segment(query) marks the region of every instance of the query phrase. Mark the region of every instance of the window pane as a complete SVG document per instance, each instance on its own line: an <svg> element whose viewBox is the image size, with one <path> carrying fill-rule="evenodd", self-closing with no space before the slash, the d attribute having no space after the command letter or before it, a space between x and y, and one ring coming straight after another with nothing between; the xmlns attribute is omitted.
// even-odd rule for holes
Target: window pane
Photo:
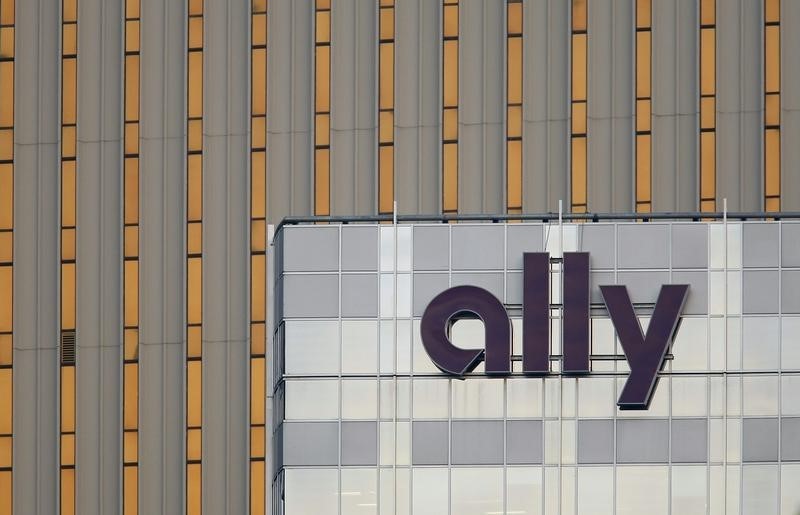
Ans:
<svg viewBox="0 0 800 515"><path fill-rule="evenodd" d="M339 496L338 470L334 469L286 469L285 474L285 491L284 498L286 513L293 514L337 515L339 512L336 500Z"/></svg>
<svg viewBox="0 0 800 515"><path fill-rule="evenodd" d="M539 467L508 467L506 470L507 492L507 513L516 513L530 515L541 515L542 511L542 469Z"/></svg>
<svg viewBox="0 0 800 515"><path fill-rule="evenodd" d="M452 468L451 473L451 513L462 515L484 515L488 513L503 513L503 468Z"/></svg>
<svg viewBox="0 0 800 515"><path fill-rule="evenodd" d="M746 376L742 378L743 402L743 415L748 416L757 416L761 415L770 416L774 416L778 414L779 384L777 376Z"/></svg>
<svg viewBox="0 0 800 515"><path fill-rule="evenodd" d="M284 348L285 370L287 374L336 374L339 369L339 326L337 321L285 321L285 343Z"/></svg>
<svg viewBox="0 0 800 515"><path fill-rule="evenodd" d="M412 511L414 515L440 515L448 513L448 470L443 468L417 468L413 470Z"/></svg>
<svg viewBox="0 0 800 515"><path fill-rule="evenodd" d="M651 35L650 31L641 31L636 34L637 41L636 54L637 58L636 67L636 94L638 98L649 98L651 95Z"/></svg>
<svg viewBox="0 0 800 515"><path fill-rule="evenodd" d="M470 380L460 381L453 381L452 386L453 405L452 418L503 418L503 382L495 378L485 379L474 378Z"/></svg>
<svg viewBox="0 0 800 515"><path fill-rule="evenodd" d="M617 498L617 515L638 515L645 513L650 515L667 514L669 505L668 496L668 466L617 466L617 473L616 492Z"/></svg>
<svg viewBox="0 0 800 515"><path fill-rule="evenodd" d="M614 476L612 467L578 467L577 503L578 513L583 514L596 514L596 515L613 513L613 499L614 489L613 482Z"/></svg>
<svg viewBox="0 0 800 515"><path fill-rule="evenodd" d="M672 513L678 513L682 515L702 515L706 514L706 508L707 500L706 493L707 489L706 484L706 466L679 466L673 465L671 470L672 486Z"/></svg>
<svg viewBox="0 0 800 515"><path fill-rule="evenodd" d="M342 391L342 413L341 415L343 419L377 419L378 383L373 379L364 379L362 380L343 380L341 385Z"/></svg>
<svg viewBox="0 0 800 515"><path fill-rule="evenodd" d="M338 418L339 406L338 381L334 380L319 380L315 381L303 380L287 380L285 388L285 420L324 420Z"/></svg>
<svg viewBox="0 0 800 515"><path fill-rule="evenodd" d="M413 418L418 419L427 419L448 418L449 395L448 380L444 379L439 380L435 379L413 379Z"/></svg>
<svg viewBox="0 0 800 515"><path fill-rule="evenodd" d="M377 321L361 321L347 320L342 322L342 373L366 373L375 374L377 365Z"/></svg>
<svg viewBox="0 0 800 515"><path fill-rule="evenodd" d="M532 418L541 417L542 411L542 379L532 378L510 378L506 381L507 387L507 414L508 418Z"/></svg>
<svg viewBox="0 0 800 515"><path fill-rule="evenodd" d="M341 514L364 515L377 514L377 469L342 469L341 476ZM299 512L286 512L289 513L301 513Z"/></svg>

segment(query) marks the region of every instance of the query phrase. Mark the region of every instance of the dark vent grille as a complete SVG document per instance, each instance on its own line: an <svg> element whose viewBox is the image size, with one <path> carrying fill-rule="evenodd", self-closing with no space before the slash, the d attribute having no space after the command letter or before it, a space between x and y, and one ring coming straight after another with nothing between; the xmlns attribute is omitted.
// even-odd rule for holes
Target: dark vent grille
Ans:
<svg viewBox="0 0 800 515"><path fill-rule="evenodd" d="M75 365L75 360L76 354L75 350L76 340L76 335L75 331L64 331L61 335L61 365Z"/></svg>

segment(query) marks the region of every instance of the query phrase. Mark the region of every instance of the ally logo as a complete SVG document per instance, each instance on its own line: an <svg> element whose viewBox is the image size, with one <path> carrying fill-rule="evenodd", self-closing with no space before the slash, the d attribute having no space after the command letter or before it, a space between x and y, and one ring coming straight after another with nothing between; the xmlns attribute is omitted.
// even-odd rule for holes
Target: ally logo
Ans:
<svg viewBox="0 0 800 515"><path fill-rule="evenodd" d="M461 376L473 370L481 361L485 361L485 372L489 375L511 374L511 321L502 302L485 289L474 286L457 286L441 292L427 306L421 321L421 335L423 346L435 365L445 373ZM646 333L642 331L626 287L622 285L599 286L600 291L630 367L630 372L617 403L620 409L639 410L648 408L667 352L676 332L684 304L688 295L688 284L662 285ZM588 253L574 252L563 254L563 274L562 373L568 375L584 375L590 373L590 273ZM549 302L550 260L548 253L524 253L523 258L522 368L525 375L544 375L550 373L549 345L550 339L550 306ZM482 319L485 331L485 349L464 349L454 346L450 337L451 327L459 318L476 318Z"/></svg>

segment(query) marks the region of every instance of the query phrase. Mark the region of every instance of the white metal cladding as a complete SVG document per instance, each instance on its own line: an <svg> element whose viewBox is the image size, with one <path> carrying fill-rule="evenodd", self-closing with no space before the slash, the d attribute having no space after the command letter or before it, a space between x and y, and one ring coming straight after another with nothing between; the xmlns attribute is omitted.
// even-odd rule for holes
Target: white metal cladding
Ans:
<svg viewBox="0 0 800 515"><path fill-rule="evenodd" d="M800 222L685 222L545 224L463 224L283 226L275 247L283 266L276 269L275 281L283 286L276 300L275 392L277 420L273 492L285 513L376 513L376 509L410 513L581 513L591 505L603 512L632 513L645 509L661 513L726 512L788 513L800 507L794 485L800 476L800 306L794 285L800 276ZM524 377L518 360L507 378L486 377L480 367L464 380L450 379L433 366L419 342L419 318L427 302L441 290L456 284L479 284L503 300L512 318L515 358L520 356L522 252L546 251L556 258L566 251L589 251L592 280L592 373L577 378L558 375L560 342L560 263L553 263L551 293L552 374L544 378ZM692 286L672 351L648 411L618 411L615 402L629 369L596 289L599 284L626 284L644 328L661 284L688 283ZM482 345L480 321L459 321L453 329L453 342L468 349Z"/></svg>

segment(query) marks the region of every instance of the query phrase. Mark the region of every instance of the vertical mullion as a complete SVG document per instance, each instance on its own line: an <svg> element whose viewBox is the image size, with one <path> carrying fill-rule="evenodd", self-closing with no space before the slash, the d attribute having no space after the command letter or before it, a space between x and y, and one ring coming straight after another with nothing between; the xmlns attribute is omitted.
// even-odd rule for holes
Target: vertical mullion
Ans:
<svg viewBox="0 0 800 515"><path fill-rule="evenodd" d="M188 25L187 57L188 61L187 104L187 277L186 302L187 306L186 361L186 504L187 514L198 515L202 513L202 372L203 345L202 322L203 288L202 283L203 253L202 248L203 216L203 101L204 13L202 0L189 0L187 17Z"/></svg>
<svg viewBox="0 0 800 515"><path fill-rule="evenodd" d="M266 121L267 90L266 86L267 60L267 0L252 0L251 29L251 192L250 215L251 237L250 256L251 260L250 325L250 487L250 515L265 515L266 459L266 421L265 417L266 395L266 259Z"/></svg>
<svg viewBox="0 0 800 515"><path fill-rule="evenodd" d="M571 150L571 212L587 212L588 206L587 139L588 132L587 117L588 63L588 0L572 0L571 19Z"/></svg>
<svg viewBox="0 0 800 515"><path fill-rule="evenodd" d="M393 212L394 198L394 57L395 35L395 5L394 0L378 0L379 16L379 83L378 116L378 209L380 214L389 214Z"/></svg>
<svg viewBox="0 0 800 515"><path fill-rule="evenodd" d="M134 515L138 513L138 460L139 356L139 171L139 123L140 21L140 0L125 0L125 18L124 147L123 170L124 177L123 222L123 245L124 249L123 272L123 345L124 349L123 364L123 515Z"/></svg>
<svg viewBox="0 0 800 515"><path fill-rule="evenodd" d="M518 214L522 212L522 164L523 160L522 137L522 96L524 70L523 65L523 4L521 0L508 0L507 5L506 30L506 76L507 88L506 101L507 105L506 130L506 209L509 214Z"/></svg>
<svg viewBox="0 0 800 515"><path fill-rule="evenodd" d="M13 504L13 318L14 292L13 275L14 187L14 77L15 59L14 36L15 25L14 14L14 0L0 0L0 271L0 515L11 515Z"/></svg>
<svg viewBox="0 0 800 515"><path fill-rule="evenodd" d="M443 214L456 214L458 210L458 155L459 133L459 39L460 26L459 15L459 0L443 0L443 22L442 77L442 208Z"/></svg>
<svg viewBox="0 0 800 515"><path fill-rule="evenodd" d="M637 0L635 16L636 20L636 62L635 66L636 90L635 166L635 204L636 212L650 212L652 208L652 171L651 162L652 134L652 115L652 23L651 14L652 0Z"/></svg>
<svg viewBox="0 0 800 515"><path fill-rule="evenodd" d="M700 110L699 163L700 210L705 212L716 211L716 9L715 0L700 0L700 7Z"/></svg>
<svg viewBox="0 0 800 515"><path fill-rule="evenodd" d="M780 0L764 0L764 86L765 102L764 117L764 210L774 212L781 210L781 92L780 88L781 76L781 47L780 43L781 33Z"/></svg>
<svg viewBox="0 0 800 515"><path fill-rule="evenodd" d="M314 151L314 214L320 216L330 215L330 113L331 17L330 0L316 0L315 7L315 108Z"/></svg>
<svg viewBox="0 0 800 515"><path fill-rule="evenodd" d="M61 290L60 305L60 419L59 423L60 443L59 470L60 491L59 512L65 515L75 514L75 441L76 427L75 423L76 385L75 335L76 331L76 238L77 222L76 203L77 169L76 165L77 97L77 0L63 0L61 26L61 154L60 163L61 170L60 271Z"/></svg>

